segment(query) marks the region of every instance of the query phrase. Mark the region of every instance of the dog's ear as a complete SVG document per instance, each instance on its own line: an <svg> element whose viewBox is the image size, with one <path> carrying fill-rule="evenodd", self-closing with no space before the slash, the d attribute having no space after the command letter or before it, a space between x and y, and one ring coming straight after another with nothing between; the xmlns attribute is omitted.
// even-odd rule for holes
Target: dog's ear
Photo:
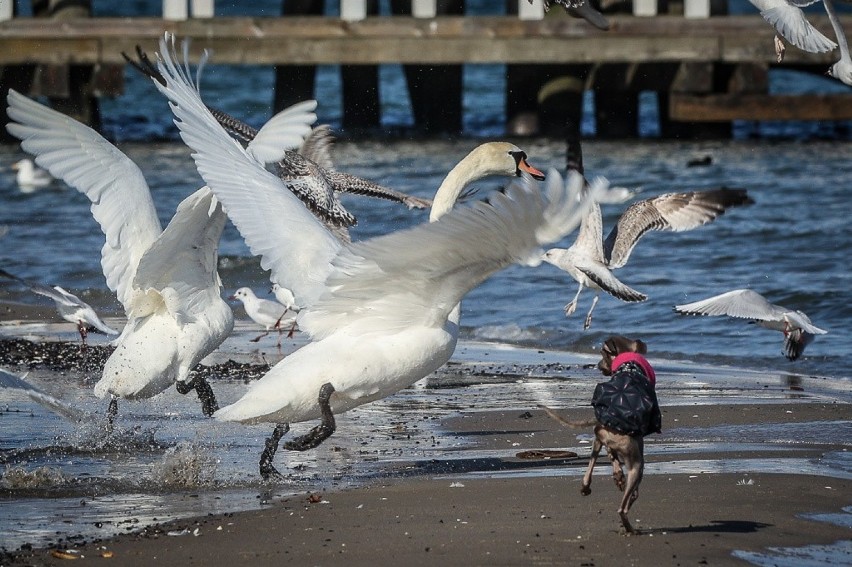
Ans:
<svg viewBox="0 0 852 567"><path fill-rule="evenodd" d="M634 343L632 351L643 355L647 354L647 347L645 343L641 340L637 339Z"/></svg>

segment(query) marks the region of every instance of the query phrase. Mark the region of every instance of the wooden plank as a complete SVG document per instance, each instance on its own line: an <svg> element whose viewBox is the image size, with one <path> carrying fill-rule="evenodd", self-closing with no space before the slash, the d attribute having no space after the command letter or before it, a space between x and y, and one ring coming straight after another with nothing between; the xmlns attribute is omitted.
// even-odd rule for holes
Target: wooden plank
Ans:
<svg viewBox="0 0 852 567"><path fill-rule="evenodd" d="M249 18L245 17L168 21L157 18L95 18L61 21L21 18L0 23L0 64L33 63L121 63L120 52L141 43L151 49L166 29L182 38L190 38L197 47L216 47L214 62L244 64L366 64L389 63L445 64L462 63L585 63L706 61L774 63L773 30L759 15L751 16L712 17L701 21L670 16L639 18L628 16L611 16L611 31L604 32L574 18L546 18L540 21L524 21L510 17L471 17L441 16L428 20L406 17L368 17L358 23L323 17ZM834 54L810 54L790 47L785 64L830 64L838 57ZM811 17L819 29L831 33L827 18ZM852 29L852 15L840 18Z"/></svg>
<svg viewBox="0 0 852 567"><path fill-rule="evenodd" d="M800 120L824 120L828 121L841 120L852 120L852 94L826 94L776 95L744 94L695 95L671 93L669 105L669 115L672 120L692 122L727 122L733 120L777 121Z"/></svg>

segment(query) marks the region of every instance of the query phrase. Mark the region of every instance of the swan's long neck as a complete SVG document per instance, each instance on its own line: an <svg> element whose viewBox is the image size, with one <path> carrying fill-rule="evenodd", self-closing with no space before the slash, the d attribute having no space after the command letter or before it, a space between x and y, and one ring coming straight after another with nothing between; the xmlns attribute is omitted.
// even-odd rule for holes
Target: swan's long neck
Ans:
<svg viewBox="0 0 852 567"><path fill-rule="evenodd" d="M450 171L435 194L430 213L430 222L434 222L453 208L459 196L466 186L479 179L502 172L491 164L490 166L481 146L473 150Z"/></svg>

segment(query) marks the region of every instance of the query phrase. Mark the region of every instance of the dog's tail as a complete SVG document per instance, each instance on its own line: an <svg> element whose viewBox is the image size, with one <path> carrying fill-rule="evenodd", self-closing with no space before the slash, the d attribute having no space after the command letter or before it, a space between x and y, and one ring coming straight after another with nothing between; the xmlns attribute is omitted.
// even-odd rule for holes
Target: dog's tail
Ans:
<svg viewBox="0 0 852 567"><path fill-rule="evenodd" d="M564 426L577 428L594 426L598 423L596 419L581 420L573 421L564 418L548 407L542 404L538 404L538 407L544 410L547 415Z"/></svg>

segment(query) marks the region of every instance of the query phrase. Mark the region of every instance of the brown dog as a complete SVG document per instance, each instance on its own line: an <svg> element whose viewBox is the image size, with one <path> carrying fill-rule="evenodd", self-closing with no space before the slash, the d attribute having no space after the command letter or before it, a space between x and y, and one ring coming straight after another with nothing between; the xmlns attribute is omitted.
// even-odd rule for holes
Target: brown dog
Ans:
<svg viewBox="0 0 852 567"><path fill-rule="evenodd" d="M620 336L613 336L606 341L601 350L602 358L597 367L602 373L613 378L609 383L599 383L592 401L598 422L594 429L595 436L588 468L582 479L581 495L590 495L592 474L601 449L606 446L613 468L613 479L617 487L624 493L618 511L623 526L628 534L634 531L627 517L628 511L638 497L638 488L644 472L644 434L660 431L661 415L654 390L655 376L653 370L643 356L647 351L646 345L640 340L633 340ZM632 406L626 410L617 406L625 398L629 400L631 395L640 399L626 404ZM618 397L608 399L606 388L614 389ZM626 481L622 466L627 468Z"/></svg>

